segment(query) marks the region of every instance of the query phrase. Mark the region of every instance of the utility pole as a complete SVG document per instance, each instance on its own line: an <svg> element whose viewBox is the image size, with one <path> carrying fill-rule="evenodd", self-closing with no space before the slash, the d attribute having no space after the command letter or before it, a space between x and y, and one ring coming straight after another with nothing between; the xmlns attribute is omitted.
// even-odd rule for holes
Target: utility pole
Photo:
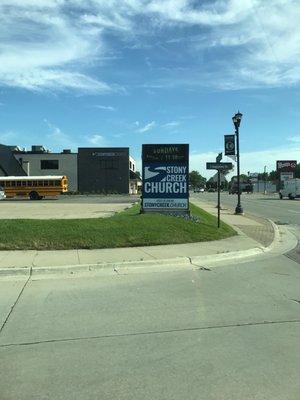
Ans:
<svg viewBox="0 0 300 400"><path fill-rule="evenodd" d="M237 173L238 193L238 202L235 210L235 214L244 214L243 209L241 205L241 197L240 176L240 160L239 139L239 131L240 123L242 118L242 114L238 111L232 118L235 128L236 139L237 147Z"/></svg>

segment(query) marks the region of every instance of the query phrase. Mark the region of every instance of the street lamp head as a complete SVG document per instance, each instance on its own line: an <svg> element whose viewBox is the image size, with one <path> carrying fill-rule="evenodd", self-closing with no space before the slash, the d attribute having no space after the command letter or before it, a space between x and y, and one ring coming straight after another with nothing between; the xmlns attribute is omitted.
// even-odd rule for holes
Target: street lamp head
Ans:
<svg viewBox="0 0 300 400"><path fill-rule="evenodd" d="M238 114L237 112L232 118L234 124L237 129L240 125L240 124L242 117L242 112L241 114L238 110Z"/></svg>

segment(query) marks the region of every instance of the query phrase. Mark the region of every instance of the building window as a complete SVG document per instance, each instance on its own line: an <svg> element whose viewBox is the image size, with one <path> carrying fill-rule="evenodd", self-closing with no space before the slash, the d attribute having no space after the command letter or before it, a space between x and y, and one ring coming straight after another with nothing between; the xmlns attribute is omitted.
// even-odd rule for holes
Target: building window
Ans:
<svg viewBox="0 0 300 400"><path fill-rule="evenodd" d="M59 169L59 160L41 160L41 168L42 170L53 169Z"/></svg>

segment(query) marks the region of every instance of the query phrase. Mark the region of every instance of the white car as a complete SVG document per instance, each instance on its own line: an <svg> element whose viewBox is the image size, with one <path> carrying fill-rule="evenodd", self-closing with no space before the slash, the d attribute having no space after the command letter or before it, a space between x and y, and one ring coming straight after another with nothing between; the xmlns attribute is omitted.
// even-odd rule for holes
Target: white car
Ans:
<svg viewBox="0 0 300 400"><path fill-rule="evenodd" d="M195 188L194 191L194 193L202 193L206 190L203 188Z"/></svg>
<svg viewBox="0 0 300 400"><path fill-rule="evenodd" d="M5 192L3 187L1 185L0 188L0 200L2 200L6 198Z"/></svg>

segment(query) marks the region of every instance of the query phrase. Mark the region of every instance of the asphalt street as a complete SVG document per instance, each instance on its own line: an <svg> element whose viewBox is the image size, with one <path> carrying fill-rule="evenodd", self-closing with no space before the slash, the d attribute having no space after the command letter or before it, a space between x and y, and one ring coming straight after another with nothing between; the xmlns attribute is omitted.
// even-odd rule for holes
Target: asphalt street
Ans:
<svg viewBox="0 0 300 400"><path fill-rule="evenodd" d="M254 215L269 218L277 222L300 226L300 199L290 200L288 199L280 200L277 194L266 195L260 194L245 194L243 193L241 197L241 202L245 212ZM234 210L237 203L237 195L230 195L226 192L221 192L221 205L230 207ZM217 204L217 193L191 193L191 198L203 199L206 202L213 202Z"/></svg>
<svg viewBox="0 0 300 400"><path fill-rule="evenodd" d="M299 400L300 386L299 374L300 370L300 265L286 255L274 256L268 258L249 262L229 262L225 265L205 265L199 268L169 272L148 272L143 268L137 273L116 274L112 276L101 276L66 278L55 276L50 279L0 279L0 400L25 399L77 400L102 399L134 400L140 399L183 400ZM296 210L300 203L267 201L254 196L249 199L245 195L244 203L249 212L272 217L289 218L290 210ZM297 219L292 217L293 226L287 228L299 233ZM237 199L222 195L224 206ZM204 194L205 198L214 201L215 194ZM277 204L282 208L279 214ZM267 207L263 204L275 204Z"/></svg>
<svg viewBox="0 0 300 400"><path fill-rule="evenodd" d="M2 329L0 337L0 374L1 400L27 399L79 400L98 399L153 399L238 400L242 399L299 400L300 386L300 299L299 292L300 272L299 265L282 256L272 260L225 266L203 270L120 275L105 277L34 280L28 282ZM1 281L0 288L1 304L9 303L26 282Z"/></svg>
<svg viewBox="0 0 300 400"><path fill-rule="evenodd" d="M11 203L15 202L19 204L29 202L27 203L45 204L49 203L76 204L99 204L106 203L115 204L132 202L136 201L140 199L140 195L128 195L123 195L63 195L52 197L48 197L39 201L33 201L28 198L20 197L9 199L1 200L5 204L6 202Z"/></svg>

